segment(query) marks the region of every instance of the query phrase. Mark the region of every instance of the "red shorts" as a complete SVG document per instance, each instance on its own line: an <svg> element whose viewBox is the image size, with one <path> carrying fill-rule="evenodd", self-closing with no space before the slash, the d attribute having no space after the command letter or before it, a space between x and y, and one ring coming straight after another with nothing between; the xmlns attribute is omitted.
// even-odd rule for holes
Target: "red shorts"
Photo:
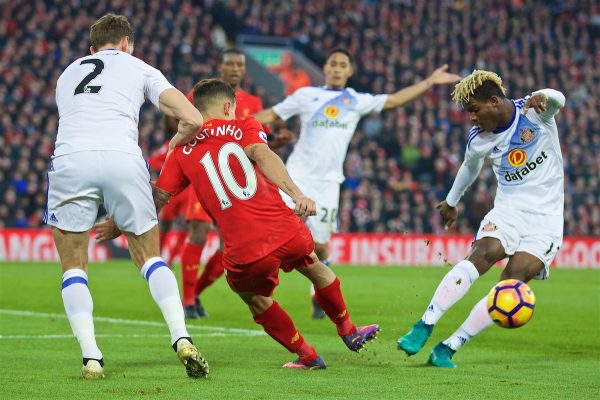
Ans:
<svg viewBox="0 0 600 400"><path fill-rule="evenodd" d="M186 189L169 200L169 201L162 209L159 216L161 220L166 221L174 221L178 216L183 215L188 207L190 188Z"/></svg>
<svg viewBox="0 0 600 400"><path fill-rule="evenodd" d="M195 220L208 222L212 222L212 218L208 215L204 208L198 200L194 190L189 191L187 207L185 214L186 221Z"/></svg>
<svg viewBox="0 0 600 400"><path fill-rule="evenodd" d="M297 233L287 242L266 256L258 260L248 264L242 265L229 265L223 258L223 263L226 270L226 278L228 283L233 290L238 293L249 292L268 297L270 297L279 283L278 274L280 268L285 272L289 272L298 267L311 265L314 262L310 256L314 249L314 243L311 234L306 225L302 223Z"/></svg>

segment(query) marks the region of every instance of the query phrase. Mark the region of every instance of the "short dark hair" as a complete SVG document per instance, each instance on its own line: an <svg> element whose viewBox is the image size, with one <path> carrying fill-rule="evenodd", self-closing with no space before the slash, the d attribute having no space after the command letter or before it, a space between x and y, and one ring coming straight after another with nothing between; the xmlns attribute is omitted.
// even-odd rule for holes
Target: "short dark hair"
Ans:
<svg viewBox="0 0 600 400"><path fill-rule="evenodd" d="M92 46L96 51L105 44L109 43L118 44L123 37L128 36L131 43L133 43L134 39L132 27L125 16L112 13L108 13L96 21L90 28L90 39Z"/></svg>
<svg viewBox="0 0 600 400"><path fill-rule="evenodd" d="M223 62L226 56L229 55L238 55L245 56L245 55L240 49L236 48L230 48L223 50L221 54L221 61Z"/></svg>
<svg viewBox="0 0 600 400"><path fill-rule="evenodd" d="M494 96L501 98L506 97L503 91L494 81L486 80L478 87L474 91L472 96L475 100L480 101L484 101L489 99Z"/></svg>
<svg viewBox="0 0 600 400"><path fill-rule="evenodd" d="M328 52L327 57L326 55L325 63L327 63L327 62L333 54L339 53L343 54L347 56L351 64L353 64L354 60L352 55L345 49L340 47L336 47Z"/></svg>
<svg viewBox="0 0 600 400"><path fill-rule="evenodd" d="M203 79L194 86L193 93L194 104L196 108L202 112L206 110L215 100L228 100L235 104L235 92L232 87L221 79Z"/></svg>

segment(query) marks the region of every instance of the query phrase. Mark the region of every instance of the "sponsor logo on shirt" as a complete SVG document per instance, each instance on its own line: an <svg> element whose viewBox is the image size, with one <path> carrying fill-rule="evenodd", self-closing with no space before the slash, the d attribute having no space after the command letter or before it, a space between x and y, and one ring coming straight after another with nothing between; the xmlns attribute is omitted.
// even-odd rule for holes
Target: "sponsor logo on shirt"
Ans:
<svg viewBox="0 0 600 400"><path fill-rule="evenodd" d="M316 120L316 119L311 122L310 126L314 128L332 128L347 129L349 124L345 123L341 123L337 120Z"/></svg>
<svg viewBox="0 0 600 400"><path fill-rule="evenodd" d="M336 118L339 114L339 109L337 106L333 105L329 105L324 109L324 113L326 117L331 118Z"/></svg>
<svg viewBox="0 0 600 400"><path fill-rule="evenodd" d="M508 153L507 159L510 165L514 167L520 167L524 165L527 161L527 155L525 151L521 149L514 149Z"/></svg>
<svg viewBox="0 0 600 400"><path fill-rule="evenodd" d="M516 168L513 172L508 171L505 173L504 178L506 182L517 181L522 181L527 175L533 171L539 166L543 164L548 157L546 153L542 150L540 157L539 155L536 159L529 162L524 161L521 165L524 167L520 168ZM509 154L509 163L510 161L510 152Z"/></svg>

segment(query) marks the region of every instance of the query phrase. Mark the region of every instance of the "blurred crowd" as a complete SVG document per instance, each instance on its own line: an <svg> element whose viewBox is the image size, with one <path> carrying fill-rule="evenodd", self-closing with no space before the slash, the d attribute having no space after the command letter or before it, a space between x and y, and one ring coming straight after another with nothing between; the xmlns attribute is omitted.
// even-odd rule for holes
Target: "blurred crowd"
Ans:
<svg viewBox="0 0 600 400"><path fill-rule="evenodd" d="M390 93L427 77L437 66L448 64L451 71L466 75L476 68L493 70L502 76L510 98L520 98L539 88L550 87L563 91L568 102L557 118L565 169L565 234L600 236L600 79L600 23L600 9L595 1L452 0L433 2L406 0L368 0L360 1L328 0L320 2L249 0L227 1L152 0L144 2L75 0L66 2L34 0L3 4L0 25L0 103L3 110L0 128L0 227L39 227L45 204L45 173L53 148L58 123L53 91L57 78L70 62L88 53L90 24L108 11L124 14L132 21L136 35L134 55L160 69L180 90L188 91L196 80L216 74L220 50L242 33L293 38L296 48L320 65L331 48L345 46L356 58L355 74L349 85L362 92ZM449 100L452 87L438 87L405 107L364 117L349 147L339 213L341 232L443 232L443 227L435 206L448 192L463 156L466 134L471 126L467 114ZM484 169L459 206L460 215L455 231L472 234L492 204L496 183L490 167ZM149 103L140 111L140 144L145 155L150 154L165 141L161 117ZM250 76L243 85L263 98L266 107L279 99L264 97L264 90L252 86ZM291 123L297 133L298 120Z"/></svg>

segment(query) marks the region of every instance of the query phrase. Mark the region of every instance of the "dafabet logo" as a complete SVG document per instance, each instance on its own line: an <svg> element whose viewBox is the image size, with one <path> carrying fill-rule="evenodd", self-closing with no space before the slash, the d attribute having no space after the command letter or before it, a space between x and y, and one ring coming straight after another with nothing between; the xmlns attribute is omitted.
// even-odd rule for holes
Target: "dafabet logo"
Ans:
<svg viewBox="0 0 600 400"><path fill-rule="evenodd" d="M520 167L526 163L527 161L527 155L525 151L521 149L515 149L511 151L510 151L507 158L510 165L514 167Z"/></svg>

